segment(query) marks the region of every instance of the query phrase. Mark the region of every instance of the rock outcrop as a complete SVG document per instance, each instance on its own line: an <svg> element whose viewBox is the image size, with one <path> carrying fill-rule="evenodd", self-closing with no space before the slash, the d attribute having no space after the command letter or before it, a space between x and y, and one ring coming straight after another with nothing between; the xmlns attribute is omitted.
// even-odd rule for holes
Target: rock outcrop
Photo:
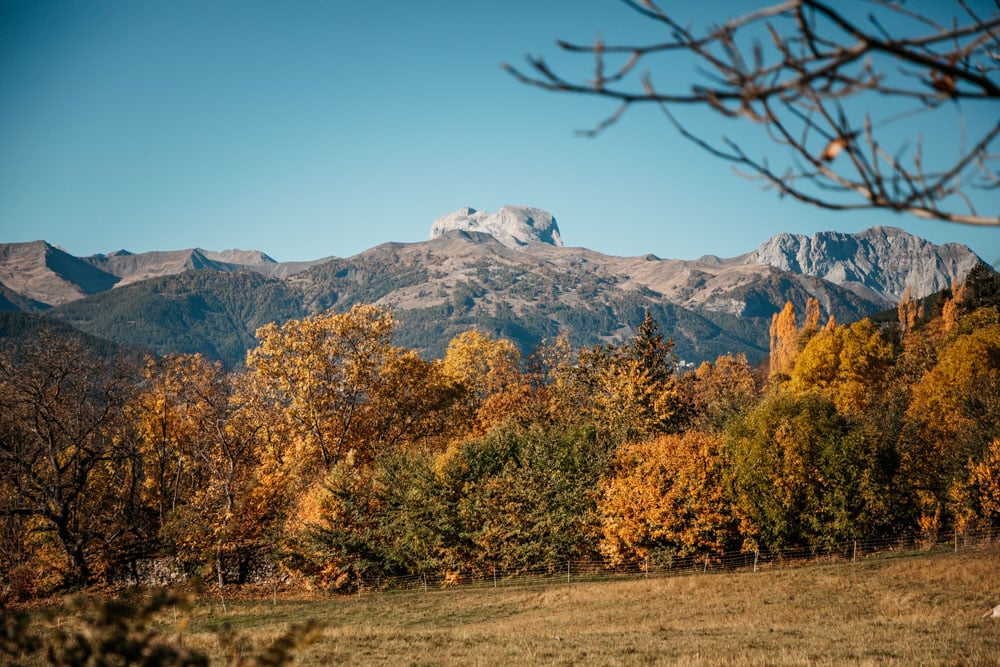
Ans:
<svg viewBox="0 0 1000 667"><path fill-rule="evenodd" d="M963 280L970 270L982 260L967 246L954 243L937 245L895 227L874 227L858 233L822 232L809 236L784 233L771 238L754 251L740 258L743 263L768 265L782 270L819 277L858 292L878 295L892 302L898 302L908 286L917 299L949 287L954 280Z"/></svg>
<svg viewBox="0 0 1000 667"><path fill-rule="evenodd" d="M536 208L517 206L503 206L494 214L465 207L441 217L433 223L430 234L432 240L453 230L488 233L505 246L515 248L522 247L532 243L543 243L559 247L563 244L556 220L550 213Z"/></svg>

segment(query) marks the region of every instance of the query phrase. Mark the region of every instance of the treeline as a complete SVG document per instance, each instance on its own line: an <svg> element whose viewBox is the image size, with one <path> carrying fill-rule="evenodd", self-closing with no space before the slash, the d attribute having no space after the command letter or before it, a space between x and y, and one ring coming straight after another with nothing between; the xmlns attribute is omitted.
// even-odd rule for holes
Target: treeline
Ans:
<svg viewBox="0 0 1000 667"><path fill-rule="evenodd" d="M770 367L754 368L741 355L726 355L682 375L672 348L649 315L628 342L574 350L563 337L541 346L525 360L512 342L469 331L452 338L442 359L430 361L392 343L395 323L389 312L370 305L262 327L241 371L229 372L196 354L149 359L142 368L102 360L65 336L43 336L29 345L7 345L0 354L0 581L5 598L25 598L71 587L125 581L149 559L168 558L189 574L228 584L244 580L263 562L304 585L335 588L395 575L559 569L569 560L603 558L608 564L745 550L824 546L854 538L961 532L1000 524L1000 277L982 267L929 309L905 297L892 328L865 321L838 327L812 300L800 316L790 304L772 320Z"/></svg>

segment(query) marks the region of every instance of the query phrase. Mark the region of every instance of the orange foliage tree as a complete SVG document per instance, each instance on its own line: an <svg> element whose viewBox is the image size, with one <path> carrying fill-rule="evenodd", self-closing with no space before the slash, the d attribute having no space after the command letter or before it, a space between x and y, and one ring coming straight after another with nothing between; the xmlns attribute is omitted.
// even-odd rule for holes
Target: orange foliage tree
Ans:
<svg viewBox="0 0 1000 667"><path fill-rule="evenodd" d="M693 372L684 376L682 386L687 397L686 403L690 404L694 423L698 429L709 432L721 432L729 420L751 408L759 398L759 392L755 375L744 353L719 356L714 363L704 362Z"/></svg>
<svg viewBox="0 0 1000 667"><path fill-rule="evenodd" d="M681 435L664 435L654 439L622 445L616 452L609 476L601 483L598 507L601 515L603 536L600 547L603 554L613 563L639 559L649 559L657 562L671 557L723 552L738 545L737 537L738 521L724 485L723 443L721 437L689 431Z"/></svg>
<svg viewBox="0 0 1000 667"><path fill-rule="evenodd" d="M172 355L147 364L145 390L138 396L132 409L144 464L143 494L145 503L158 515L163 537L172 549L189 562L211 564L221 585L224 577L224 560L242 560L258 546L254 539L259 527L255 513L247 512L246 502L258 465L255 440L259 426L247 420L247 414L240 412L236 378L199 355Z"/></svg>

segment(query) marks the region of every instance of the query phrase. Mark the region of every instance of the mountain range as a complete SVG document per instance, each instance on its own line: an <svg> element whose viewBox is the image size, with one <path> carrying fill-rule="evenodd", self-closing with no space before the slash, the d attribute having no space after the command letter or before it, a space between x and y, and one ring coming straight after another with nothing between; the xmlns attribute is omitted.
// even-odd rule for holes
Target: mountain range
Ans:
<svg viewBox="0 0 1000 667"><path fill-rule="evenodd" d="M564 247L554 216L538 208L507 206L493 215L467 207L435 220L428 242L382 244L349 258L328 257L307 262L277 262L261 251L214 252L198 249L76 257L47 242L0 244L0 310L41 314L101 338L158 352L199 352L230 365L240 365L258 326L330 309L341 311L360 301L392 307L399 322L396 343L439 357L452 336L471 327L514 340L524 352L565 331L576 346L628 338L649 310L685 361L709 360L728 352L743 352L756 361L767 354L771 316L790 300L800 313L811 296L839 322L849 322L894 306L908 287L915 298L930 295L963 278L981 259L963 244L935 245L894 227L877 227L855 234L824 232L810 236L781 234L763 242L757 249L732 259L707 256L694 260L610 256L584 248Z"/></svg>

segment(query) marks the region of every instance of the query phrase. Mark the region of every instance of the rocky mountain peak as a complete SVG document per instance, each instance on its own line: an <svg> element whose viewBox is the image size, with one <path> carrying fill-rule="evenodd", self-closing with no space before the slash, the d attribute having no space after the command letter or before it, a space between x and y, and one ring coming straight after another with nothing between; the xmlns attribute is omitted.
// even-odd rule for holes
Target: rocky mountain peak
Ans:
<svg viewBox="0 0 1000 667"><path fill-rule="evenodd" d="M878 295L893 303L898 301L908 287L918 299L950 286L953 280L962 280L981 259L965 245L951 243L939 246L894 227L874 227L856 234L837 232L820 232L809 236L784 233L775 236L761 244L757 250L743 257L744 263L768 265L783 270L819 277L859 292Z"/></svg>
<svg viewBox="0 0 1000 667"><path fill-rule="evenodd" d="M504 245L513 248L525 246L531 243L543 243L559 247L563 244L556 220L550 213L537 208L518 206L503 206L494 214L469 207L464 207L439 218L433 223L430 234L431 241L453 230L487 233Z"/></svg>

